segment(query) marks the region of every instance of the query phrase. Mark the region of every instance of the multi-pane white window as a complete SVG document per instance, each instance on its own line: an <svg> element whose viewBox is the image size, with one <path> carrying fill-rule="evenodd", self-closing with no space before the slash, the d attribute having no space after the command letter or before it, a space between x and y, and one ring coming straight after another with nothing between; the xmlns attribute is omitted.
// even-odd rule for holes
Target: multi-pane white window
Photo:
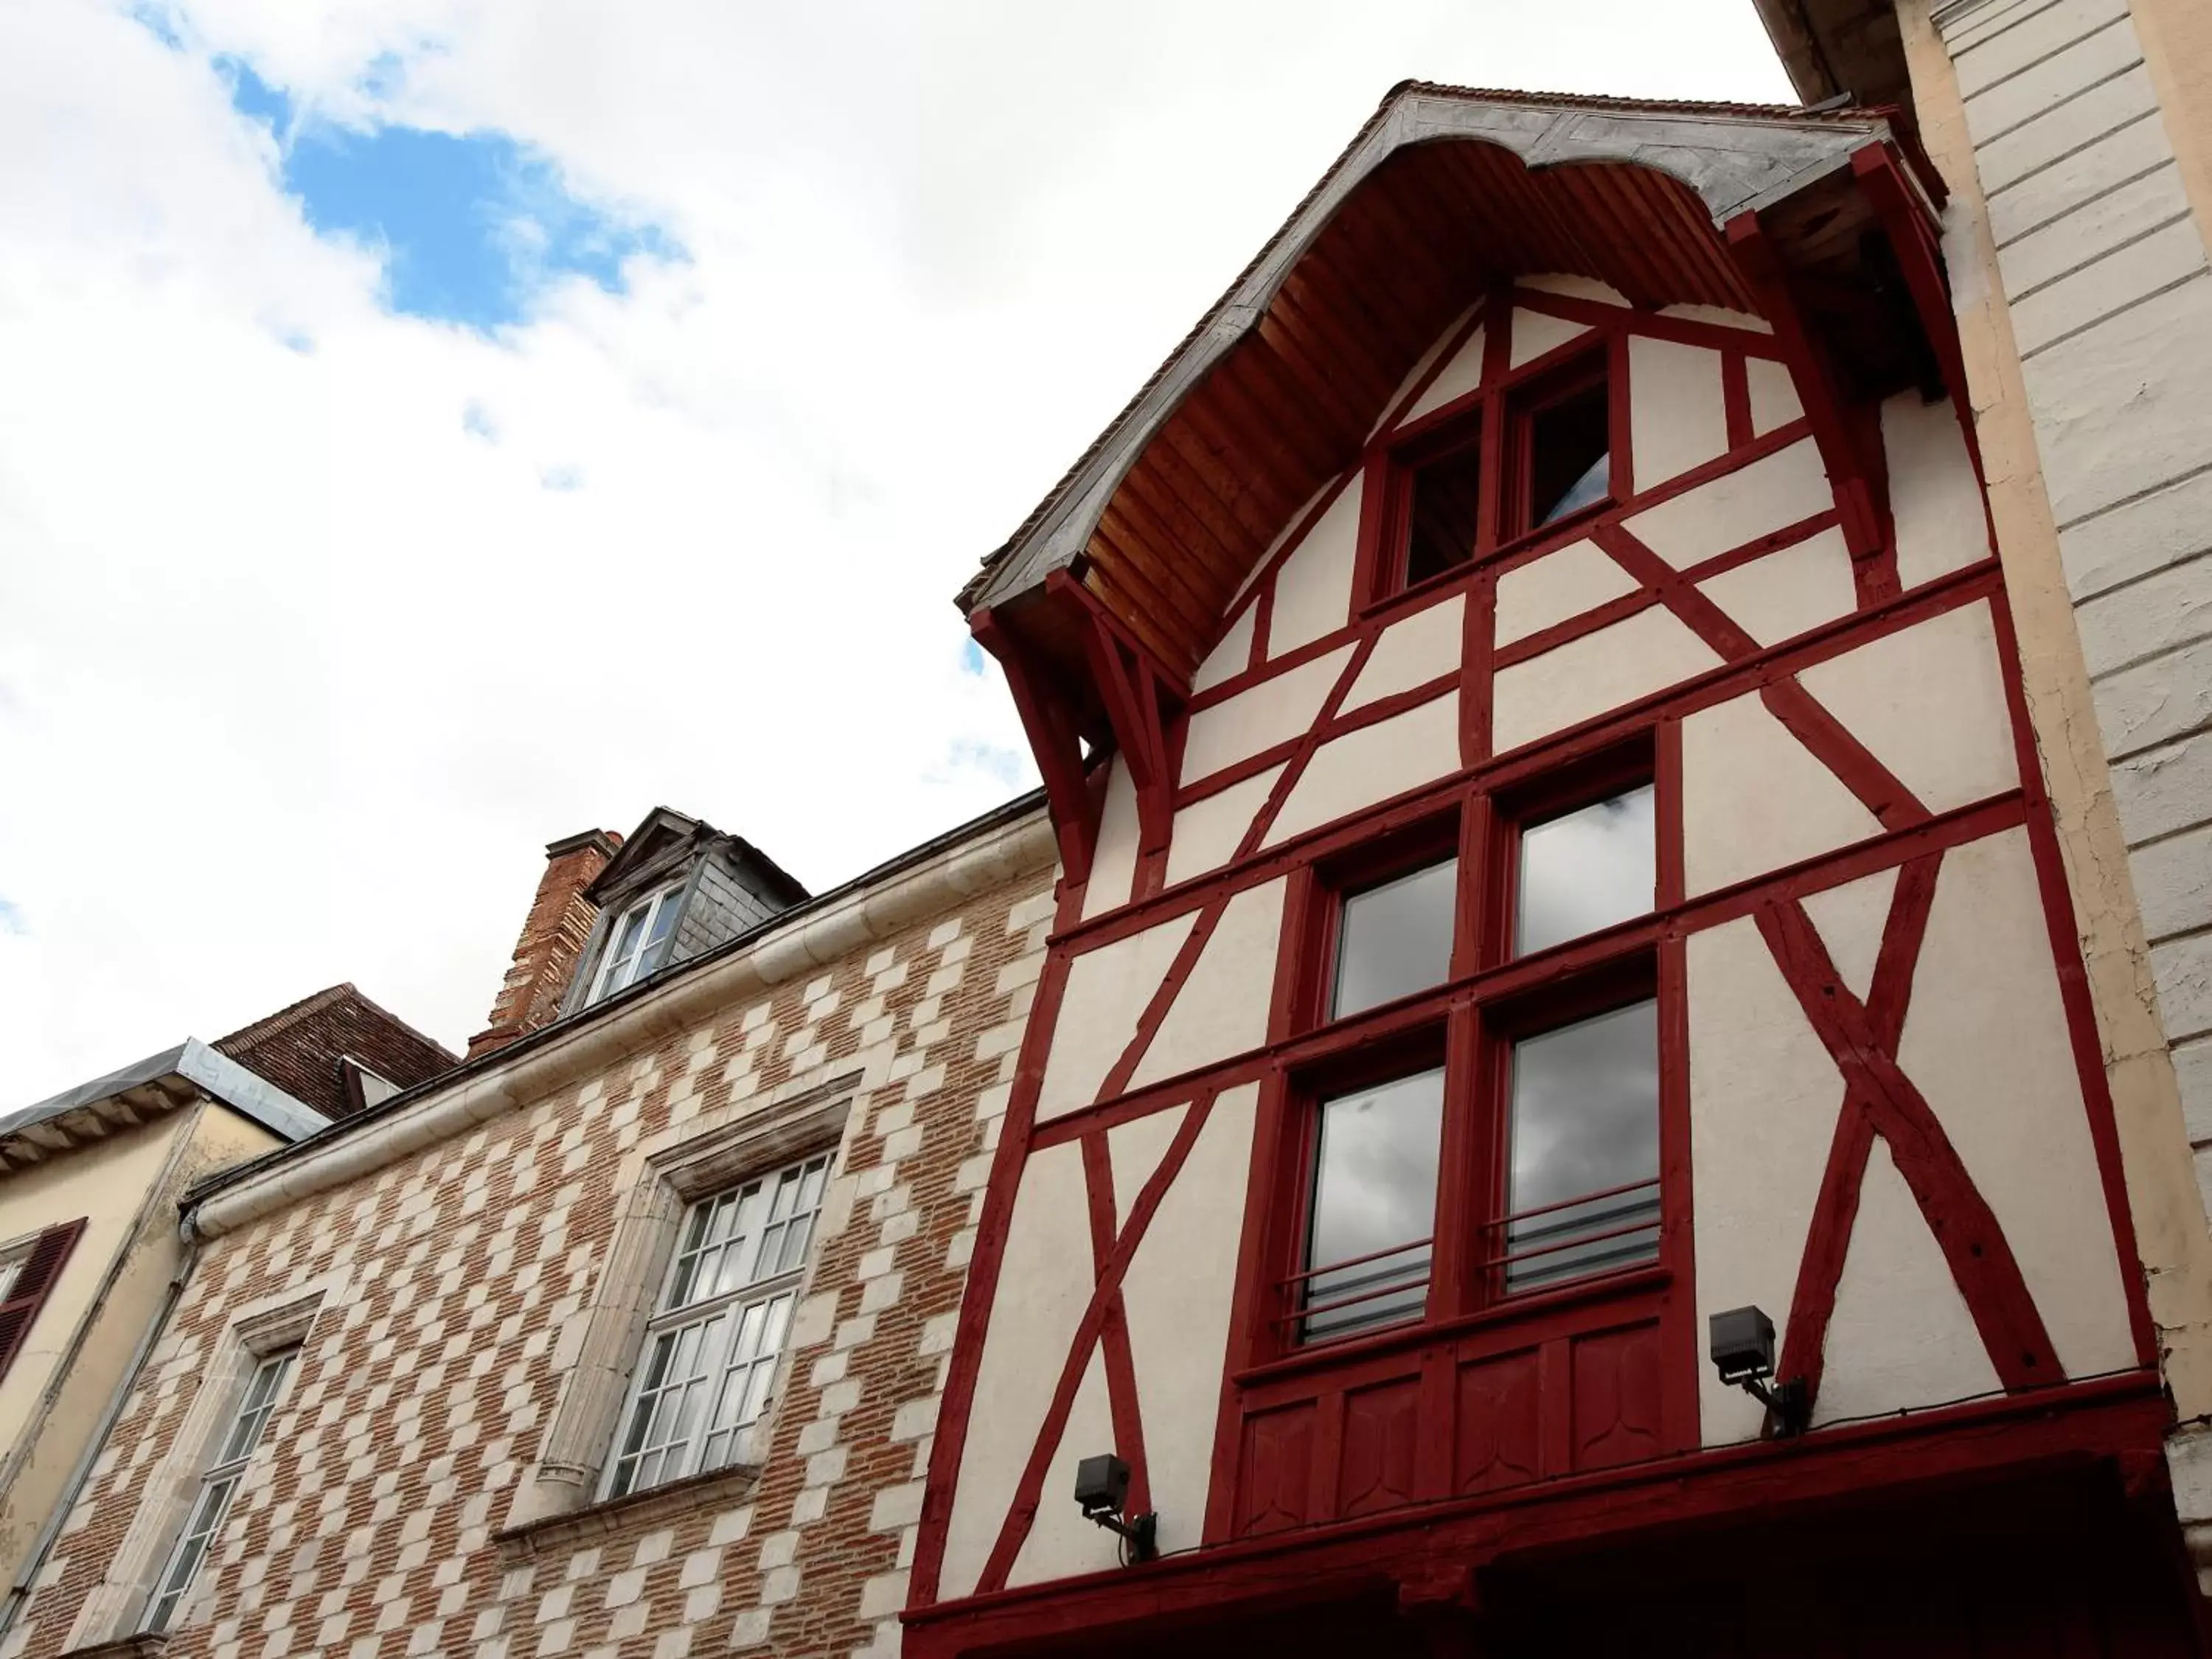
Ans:
<svg viewBox="0 0 2212 1659"><path fill-rule="evenodd" d="M620 990L659 965L665 956L665 947L679 911L684 888L678 883L637 901L623 911L609 929L586 1004L596 1002Z"/></svg>
<svg viewBox="0 0 2212 1659"><path fill-rule="evenodd" d="M617 1496L744 1460L747 1431L765 1407L832 1160L827 1152L692 1205L685 1214L665 1288L648 1329L610 1477L609 1496Z"/></svg>
<svg viewBox="0 0 2212 1659"><path fill-rule="evenodd" d="M185 1526L163 1570L143 1622L144 1632L165 1632L178 1612L256 1449L298 1349L292 1348L259 1358L210 1464L203 1475Z"/></svg>

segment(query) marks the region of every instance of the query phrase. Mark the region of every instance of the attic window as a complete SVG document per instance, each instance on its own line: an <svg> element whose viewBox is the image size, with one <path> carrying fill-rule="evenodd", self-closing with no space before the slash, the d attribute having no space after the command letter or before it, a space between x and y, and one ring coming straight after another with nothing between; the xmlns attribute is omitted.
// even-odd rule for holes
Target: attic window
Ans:
<svg viewBox="0 0 2212 1659"><path fill-rule="evenodd" d="M606 933L601 957L586 1004L596 1003L649 974L666 959L668 945L681 905L684 886L676 883L640 899L622 912Z"/></svg>
<svg viewBox="0 0 2212 1659"><path fill-rule="evenodd" d="M1480 428L1471 426L1455 432L1449 447L1413 462L1407 477L1407 545L1403 571L1403 586L1412 586L1471 560L1475 551L1480 526L1482 465Z"/></svg>
<svg viewBox="0 0 2212 1659"><path fill-rule="evenodd" d="M1515 498L1518 511L1505 527L1508 537L1552 524L1606 500L1610 493L1610 403L1603 361L1582 362L1514 399L1510 416L1510 468L1518 485Z"/></svg>

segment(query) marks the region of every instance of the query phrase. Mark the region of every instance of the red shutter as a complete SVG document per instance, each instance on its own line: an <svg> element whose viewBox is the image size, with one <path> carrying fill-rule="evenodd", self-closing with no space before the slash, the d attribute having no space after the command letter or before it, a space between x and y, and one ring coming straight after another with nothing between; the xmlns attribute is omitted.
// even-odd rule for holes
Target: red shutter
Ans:
<svg viewBox="0 0 2212 1659"><path fill-rule="evenodd" d="M9 1369L87 1222L86 1217L49 1228L40 1235L0 1305L0 1377Z"/></svg>

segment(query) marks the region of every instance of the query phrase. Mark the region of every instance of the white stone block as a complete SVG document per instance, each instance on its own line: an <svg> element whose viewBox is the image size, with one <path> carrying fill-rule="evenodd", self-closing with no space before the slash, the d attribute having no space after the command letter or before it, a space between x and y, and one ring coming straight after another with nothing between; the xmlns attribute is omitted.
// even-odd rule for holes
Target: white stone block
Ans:
<svg viewBox="0 0 2212 1659"><path fill-rule="evenodd" d="M2081 206L2001 250L1999 264L2007 293L2017 298L2109 252L2131 238L2142 236L2189 211L2177 169L2168 164Z"/></svg>
<svg viewBox="0 0 2212 1659"><path fill-rule="evenodd" d="M2212 635L2212 561L2195 561L2154 574L2079 605L2075 611L2086 664L2094 678Z"/></svg>
<svg viewBox="0 0 2212 1659"><path fill-rule="evenodd" d="M2140 62L2142 55L2133 31L2124 15L1965 99L1968 131L1978 145L2033 120L2062 113L2064 100Z"/></svg>
<svg viewBox="0 0 2212 1659"><path fill-rule="evenodd" d="M2025 361L2029 362L2054 342L2076 333L2206 269L2205 251L2193 222L2185 217L2051 282L2011 307L2015 337Z"/></svg>
<svg viewBox="0 0 2212 1659"><path fill-rule="evenodd" d="M913 1481L880 1490L873 1499L869 1523L871 1532L890 1532L916 1524L921 1517L926 1482Z"/></svg>
<svg viewBox="0 0 2212 1659"><path fill-rule="evenodd" d="M2146 69L2138 66L2014 130L1978 146L1976 160L1986 191L1991 198L2061 158L2084 148L2130 119L2158 108Z"/></svg>
<svg viewBox="0 0 2212 1659"><path fill-rule="evenodd" d="M2153 947L2150 957L2154 977L2158 986L2169 1042L2212 1034L2212 935L2197 934Z"/></svg>
<svg viewBox="0 0 2212 1659"><path fill-rule="evenodd" d="M1972 44L1953 44L1954 60L1961 95L1972 97L2002 78L2019 73L2117 18L2126 17L2125 0L2058 0L2058 3L2024 7L2025 15L1994 33L1961 34ZM1987 8L1972 15L1978 21L2000 8Z"/></svg>
<svg viewBox="0 0 2212 1659"><path fill-rule="evenodd" d="M2212 722L2212 640L2200 640L2114 673L2094 684L2100 728L2109 759L2118 759L2188 736ZM2128 589L2108 597L2116 601L2135 590ZM2212 590L2212 571L2206 572L2207 590ZM2212 618L2212 605L2206 605L2205 616Z"/></svg>
<svg viewBox="0 0 2212 1659"><path fill-rule="evenodd" d="M2148 751L2116 763L2112 769L2113 792L2124 834L2131 846L2212 821L2212 735L2201 735Z"/></svg>
<svg viewBox="0 0 2212 1659"><path fill-rule="evenodd" d="M904 1571L869 1578L863 1585L859 1617L865 1621L896 1614L905 1604L908 1576Z"/></svg>
<svg viewBox="0 0 2212 1659"><path fill-rule="evenodd" d="M2081 521L2060 533L2061 553L2071 595L2078 604L2118 586L2212 550L2212 470L2166 485Z"/></svg>

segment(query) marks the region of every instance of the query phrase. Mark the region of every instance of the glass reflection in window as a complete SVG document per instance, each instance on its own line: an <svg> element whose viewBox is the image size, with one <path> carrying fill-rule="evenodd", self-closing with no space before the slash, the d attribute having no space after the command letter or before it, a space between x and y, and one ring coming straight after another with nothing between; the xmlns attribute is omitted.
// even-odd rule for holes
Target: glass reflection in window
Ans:
<svg viewBox="0 0 2212 1659"><path fill-rule="evenodd" d="M1449 975L1454 924L1457 862L1449 860L1346 896L1342 903L1329 1017L1340 1018L1441 983Z"/></svg>
<svg viewBox="0 0 2212 1659"><path fill-rule="evenodd" d="M1513 1047L1510 1103L1510 1168L1504 1258L1507 1291L1524 1290L1656 1259L1658 1238L1658 1091L1656 1002L1646 1000L1516 1042Z"/></svg>
<svg viewBox="0 0 2212 1659"><path fill-rule="evenodd" d="M1656 899L1654 788L1649 784L1528 827L1521 835L1514 944L1516 955L1534 951L1650 912Z"/></svg>
<svg viewBox="0 0 2212 1659"><path fill-rule="evenodd" d="M1302 1297L1305 1340L1342 1335L1418 1316L1425 1304L1430 1269L1443 1094L1443 1073L1437 1068L1326 1100L1321 1104Z"/></svg>

